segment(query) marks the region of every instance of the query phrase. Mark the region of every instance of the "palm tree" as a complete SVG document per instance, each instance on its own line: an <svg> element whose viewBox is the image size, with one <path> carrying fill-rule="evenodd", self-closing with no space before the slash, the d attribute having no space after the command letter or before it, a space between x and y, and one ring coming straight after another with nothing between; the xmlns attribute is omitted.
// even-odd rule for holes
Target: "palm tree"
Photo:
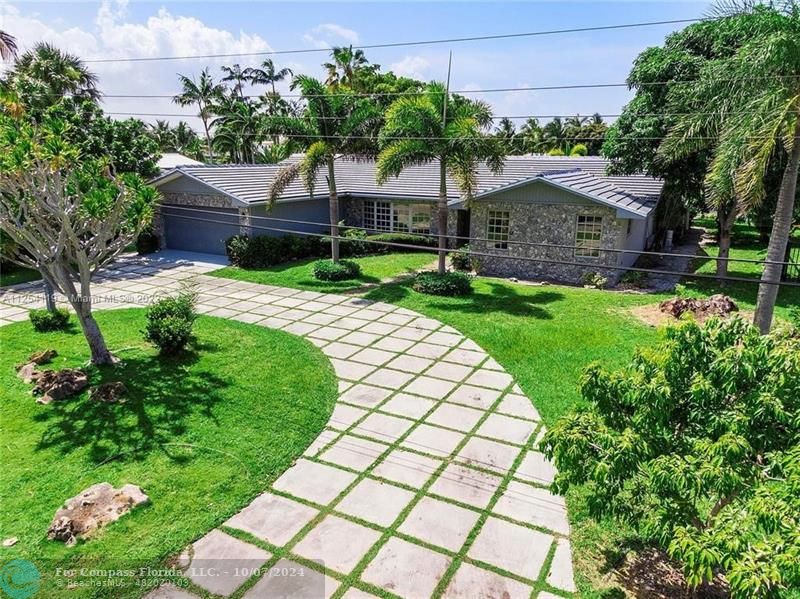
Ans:
<svg viewBox="0 0 800 599"><path fill-rule="evenodd" d="M168 121L162 120L157 120L155 124L150 124L148 127L148 135L157 142L161 151L164 152L168 152L175 151L175 138L174 133Z"/></svg>
<svg viewBox="0 0 800 599"><path fill-rule="evenodd" d="M6 79L8 85L28 106L41 109L51 106L66 96L71 96L79 100L99 101L101 95L97 87L97 78L78 57L63 51L48 43L38 43L30 50L20 55Z"/></svg>
<svg viewBox="0 0 800 599"><path fill-rule="evenodd" d="M565 141L567 134L567 129L560 117L555 117L542 128L542 140L547 150L560 149L564 152Z"/></svg>
<svg viewBox="0 0 800 599"><path fill-rule="evenodd" d="M212 116L211 110L214 102L221 96L224 87L214 82L207 68L202 70L198 81L192 78L179 74L179 80L182 86L182 92L174 97L172 101L181 106L186 106L194 104L198 106L198 114L203 124L207 145L209 159L213 162L213 155L209 121Z"/></svg>
<svg viewBox="0 0 800 599"><path fill-rule="evenodd" d="M277 94L275 84L293 75L293 71L289 68L285 68L277 69L272 59L267 58L262 63L260 68L251 68L245 69L245 74L253 85L270 85L273 96Z"/></svg>
<svg viewBox="0 0 800 599"><path fill-rule="evenodd" d="M516 130L515 124L508 117L503 117L498 123L497 127L495 129L495 135L502 144L505 150L506 154L513 155L517 154L519 152L520 140Z"/></svg>
<svg viewBox="0 0 800 599"><path fill-rule="evenodd" d="M242 69L238 63L231 66L221 66L221 70L226 74L222 79L223 82L233 82L233 92L243 99L243 88L244 82L249 81L250 77L248 73L249 69Z"/></svg>
<svg viewBox="0 0 800 599"><path fill-rule="evenodd" d="M800 166L800 4L789 3L784 14L776 13L775 27L765 34L755 35L731 57L709 63L703 70L696 88L697 104L706 108L692 112L681 118L669 131L664 152L679 150L689 151L699 143L696 138L709 133L716 133L718 141L706 178L707 187L718 204L732 198L746 210L762 201L765 194L765 173L777 153L787 156L777 200L773 224L758 292L754 323L762 333L767 333L771 327L782 269L791 228ZM756 10L746 4L744 10Z"/></svg>
<svg viewBox="0 0 800 599"><path fill-rule="evenodd" d="M374 133L380 124L381 112L374 102L350 92L332 90L316 79L302 75L294 79L291 89L299 89L307 107L301 117L279 116L269 119L264 129L269 133L286 135L303 143L306 148L303 160L283 167L276 175L269 193L270 207L289 185L299 177L308 191L313 194L319 171L326 168L328 184L332 259L336 263L339 259L339 211L335 172L335 160L343 158L357 158L374 153Z"/></svg>
<svg viewBox="0 0 800 599"><path fill-rule="evenodd" d="M196 132L184 121L180 121L172 130L175 147L175 151L196 160L204 161L205 157L203 153L202 144L200 139Z"/></svg>
<svg viewBox="0 0 800 599"><path fill-rule="evenodd" d="M442 83L432 82L420 95L402 97L391 104L385 115L385 123L379 138L381 149L377 162L377 181L382 184L392 176L398 177L409 166L434 162L439 164L438 225L439 251L438 272L443 275L446 270L448 207L447 176L452 176L468 204L477 186L477 170L480 161L485 161L492 172L502 172L504 155L502 145L494 138L483 133L491 122L491 111L486 103L456 96L450 99L446 87Z"/></svg>
<svg viewBox="0 0 800 599"><path fill-rule="evenodd" d="M215 133L213 144L215 148L228 154L230 162L237 163L255 163L255 149L261 140L262 126L262 120L254 104L246 100L240 99L233 93L225 103L214 107L215 113L219 115L212 123Z"/></svg>
<svg viewBox="0 0 800 599"><path fill-rule="evenodd" d="M536 118L528 118L520 130L520 136L522 139L522 147L525 152L538 153L545 149L543 140L542 129Z"/></svg>
<svg viewBox="0 0 800 599"><path fill-rule="evenodd" d="M359 77L379 69L381 65L371 65L367 59L363 50L359 49L354 50L352 45L345 47L333 47L331 54L332 62L323 63L323 67L327 70L328 75L325 84L331 87L345 86L355 90L359 90Z"/></svg>
<svg viewBox="0 0 800 599"><path fill-rule="evenodd" d="M9 60L15 57L17 53L17 48L16 39L5 31L0 30L0 59L5 60Z"/></svg>

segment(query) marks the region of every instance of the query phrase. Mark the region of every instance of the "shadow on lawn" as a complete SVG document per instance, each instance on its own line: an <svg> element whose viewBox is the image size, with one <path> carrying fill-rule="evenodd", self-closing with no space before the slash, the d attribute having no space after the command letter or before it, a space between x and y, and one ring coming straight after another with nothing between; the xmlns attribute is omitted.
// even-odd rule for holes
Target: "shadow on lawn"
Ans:
<svg viewBox="0 0 800 599"><path fill-rule="evenodd" d="M553 318L552 313L541 306L563 300L563 294L553 291L540 291L529 294L523 294L515 287L486 280L481 287L489 286L490 292L486 293L483 289L476 289L470 296L455 298L448 298L433 296L423 296L430 298L429 306L440 310L467 313L483 314L498 313L548 320ZM412 281L403 281L398 283L381 286L365 296L366 299L391 303L395 303L416 292L411 289Z"/></svg>
<svg viewBox="0 0 800 599"><path fill-rule="evenodd" d="M53 403L35 417L39 421L49 424L36 449L57 448L63 455L87 447L90 460L98 465L109 461L134 459L136 455L159 448L175 461L187 461L185 451L167 449L164 444L177 442L187 431L187 421L197 416L214 421L213 407L221 400L220 391L229 385L227 381L211 372L191 370L191 366L197 362L200 350L204 353L215 351L214 344L200 344L181 356L171 357L147 356L129 358L115 367L98 368L90 374L91 385L122 380L129 390L123 403L111 404L90 400L87 391L75 398Z"/></svg>

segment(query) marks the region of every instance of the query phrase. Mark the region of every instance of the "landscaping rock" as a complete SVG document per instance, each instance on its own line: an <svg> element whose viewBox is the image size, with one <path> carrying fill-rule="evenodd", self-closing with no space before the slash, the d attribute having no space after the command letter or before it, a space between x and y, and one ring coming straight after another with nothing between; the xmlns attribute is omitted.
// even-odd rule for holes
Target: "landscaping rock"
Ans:
<svg viewBox="0 0 800 599"><path fill-rule="evenodd" d="M63 399L77 393L83 389L88 385L88 379L86 374L82 371L78 369L64 369L57 371L48 370L50 371L34 372L31 379L36 384L33 390L33 395L42 395L36 402L44 404Z"/></svg>
<svg viewBox="0 0 800 599"><path fill-rule="evenodd" d="M101 527L116 520L140 504L148 502L149 498L138 486L127 484L116 490L110 483L104 482L93 485L69 500L56 512L47 534L49 539L63 541L69 546L74 545L78 537L85 538Z"/></svg>
<svg viewBox="0 0 800 599"><path fill-rule="evenodd" d="M42 351L31 354L25 362L16 366L17 376L22 379L25 383L29 383L33 380L37 365L45 364L51 362L53 358L58 355L56 349L47 349Z"/></svg>
<svg viewBox="0 0 800 599"><path fill-rule="evenodd" d="M39 373L36 368L36 364L32 362L17 366L17 376L22 379L24 383L28 384L32 382L35 375Z"/></svg>
<svg viewBox="0 0 800 599"><path fill-rule="evenodd" d="M11 538L4 539L2 543L3 548L4 547L11 547L15 545L18 541L18 537L9 537Z"/></svg>
<svg viewBox="0 0 800 599"><path fill-rule="evenodd" d="M91 388L89 394L90 399L106 403L121 403L125 401L125 396L127 393L127 387L121 382L117 381L102 384L98 386Z"/></svg>
<svg viewBox="0 0 800 599"><path fill-rule="evenodd" d="M738 312L738 307L734 301L728 296L717 294L706 299L694 298L674 298L664 301L659 304L659 309L663 312L677 318L688 312L694 314L697 319L702 321L712 316L726 316L733 312Z"/></svg>
<svg viewBox="0 0 800 599"><path fill-rule="evenodd" d="M29 356L27 361L28 363L32 362L38 365L49 363L54 358L58 355L56 349L47 349L42 351L33 353Z"/></svg>

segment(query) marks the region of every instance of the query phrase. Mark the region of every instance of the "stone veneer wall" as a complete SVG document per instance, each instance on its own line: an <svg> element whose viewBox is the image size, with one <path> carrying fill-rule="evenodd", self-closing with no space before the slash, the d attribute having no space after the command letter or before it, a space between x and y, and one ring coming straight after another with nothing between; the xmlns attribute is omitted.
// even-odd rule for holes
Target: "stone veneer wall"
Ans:
<svg viewBox="0 0 800 599"><path fill-rule="evenodd" d="M603 216L601 247L619 248L626 238L627 220L616 219L616 210L607 207L563 204L543 204L502 201L480 201L473 203L470 226L472 238L487 238L488 212L492 210L506 211L510 213L509 249L505 250L497 249L482 241L470 241L470 249L497 255L489 257L481 256L476 257L479 273L488 275L532 279L540 279L579 283L585 272L598 272L614 283L622 273L602 267L618 264L619 253L601 252L598 258L576 257L572 249L514 245L512 241L520 241L551 244L574 245L578 215ZM513 259L514 257L535 258L585 263L585 266L545 263Z"/></svg>
<svg viewBox="0 0 800 599"><path fill-rule="evenodd" d="M188 206L192 206L200 208L233 208L232 200L224 195L212 194L182 193L169 192L164 192L160 203L155 205L153 216L152 230L158 236L160 248L163 249L166 247L166 239L164 233L164 229L163 218L160 211L160 204L169 205ZM246 216L246 221L242 223L243 219L242 211L240 209L240 222L243 227L249 224L249 209L245 208ZM198 216L212 216L200 214Z"/></svg>

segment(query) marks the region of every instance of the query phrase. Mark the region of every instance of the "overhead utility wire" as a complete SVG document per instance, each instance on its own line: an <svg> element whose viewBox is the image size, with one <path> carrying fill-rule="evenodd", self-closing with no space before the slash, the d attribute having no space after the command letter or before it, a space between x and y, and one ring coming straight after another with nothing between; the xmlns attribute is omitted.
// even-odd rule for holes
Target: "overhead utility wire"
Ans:
<svg viewBox="0 0 800 599"><path fill-rule="evenodd" d="M594 264L585 262L514 256L470 250L465 252L461 249L440 249L410 244L363 239L359 239L359 242L426 252L435 254L441 252L449 253L460 252L472 256L502 258L513 261L586 267ZM718 281L728 281L789 287L800 287L800 283L757 279L731 276L721 277L712 274L688 273L681 271L648 269L635 267L604 265L594 265L598 268L617 271L642 272L649 274L677 276ZM264 230L322 238L333 238L348 241L353 240L342 236L333 237L326 234L300 231L260 225L249 225L250 229ZM172 215L178 218L189 220L218 224L231 225L229 221L211 219L179 215Z"/></svg>
<svg viewBox="0 0 800 599"><path fill-rule="evenodd" d="M694 18L607 25L527 32L489 35L445 38L399 42L393 42L358 45L359 49L372 49L444 44L532 37L576 33L646 27L652 26L693 23L713 19L705 18ZM220 53L208 54L173 56L87 59L83 63L148 62L199 59L207 59L294 54L329 53L330 48L305 48L301 49L259 51L253 52Z"/></svg>
<svg viewBox="0 0 800 599"><path fill-rule="evenodd" d="M661 252L645 250L636 250L621 248L605 248L601 247L596 249L601 252L641 255L663 257L690 258L695 257L701 259L729 262L737 262L757 264L794 265L795 262L763 260L751 258L722 257L718 256L696 256L671 252ZM325 227L330 227L330 223L281 218L275 217L250 215L249 219L275 221L284 223ZM582 246L567 244L556 244L539 242L517 241L507 240L509 244L522 246L561 249L586 249ZM170 212L175 209L198 213L218 215L218 212L185 206L165 204L160 207ZM494 243L498 240L486 238L452 235L445 235L449 239ZM438 239L440 235L433 233L410 233L416 236L428 238ZM343 225L343 229L353 229L368 232L373 231L365 227Z"/></svg>

